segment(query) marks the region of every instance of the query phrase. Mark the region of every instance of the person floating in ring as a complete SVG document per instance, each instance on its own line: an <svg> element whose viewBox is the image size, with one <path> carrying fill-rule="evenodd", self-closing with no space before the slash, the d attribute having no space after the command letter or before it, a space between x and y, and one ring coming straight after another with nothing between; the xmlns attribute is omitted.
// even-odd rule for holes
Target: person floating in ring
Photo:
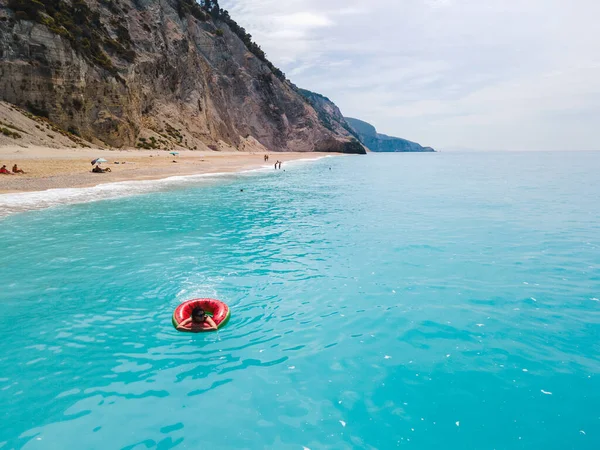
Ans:
<svg viewBox="0 0 600 450"><path fill-rule="evenodd" d="M175 310L172 317L172 324L179 332L190 332L194 333L215 331L220 328L226 325L230 317L230 311L228 305L219 300L207 298L198 298L185 301L178 306Z"/></svg>
<svg viewBox="0 0 600 450"><path fill-rule="evenodd" d="M200 307L195 307L192 311L191 316L177 325L177 330L182 331L204 331L217 330L218 328L213 319Z"/></svg>

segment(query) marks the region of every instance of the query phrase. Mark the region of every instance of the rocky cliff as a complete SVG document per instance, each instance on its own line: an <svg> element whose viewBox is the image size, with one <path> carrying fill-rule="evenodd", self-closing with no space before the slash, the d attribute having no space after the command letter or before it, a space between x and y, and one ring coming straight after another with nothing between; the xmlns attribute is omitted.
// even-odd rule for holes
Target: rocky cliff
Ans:
<svg viewBox="0 0 600 450"><path fill-rule="evenodd" d="M320 94L303 89L298 89L298 91L314 108L320 120L330 131L341 134L348 133L355 135L354 130L349 126L339 108L328 98Z"/></svg>
<svg viewBox="0 0 600 450"><path fill-rule="evenodd" d="M175 0L0 0L0 99L28 110L72 134L97 144L117 147L215 149L265 149L275 151L325 151L362 153L365 149L356 142L346 128L329 125L338 120L320 112L266 58L263 52L215 1Z"/></svg>
<svg viewBox="0 0 600 450"><path fill-rule="evenodd" d="M298 91L308 102L315 110L322 124L328 129L336 134L345 135L351 134L351 143L347 148L350 153L367 153L360 141L360 138L354 129L350 126L337 106L328 98L320 94L303 89L298 89Z"/></svg>
<svg viewBox="0 0 600 450"><path fill-rule="evenodd" d="M357 119L345 117L345 119L359 137L361 143L374 152L436 152L432 147L424 147L417 143L400 138L388 136L377 132L375 127L368 123Z"/></svg>

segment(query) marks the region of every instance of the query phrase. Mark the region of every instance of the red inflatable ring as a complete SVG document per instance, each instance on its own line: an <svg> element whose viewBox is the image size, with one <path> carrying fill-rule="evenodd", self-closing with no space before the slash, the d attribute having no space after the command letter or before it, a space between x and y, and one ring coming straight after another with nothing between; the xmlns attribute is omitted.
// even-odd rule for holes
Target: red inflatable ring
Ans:
<svg viewBox="0 0 600 450"><path fill-rule="evenodd" d="M175 310L172 319L173 326L177 328L181 322L191 317L191 314L194 308L200 307L210 315L219 329L226 324L230 317L230 308L224 303L215 299L203 298L205 299L194 299L186 301L179 305ZM195 332L209 331L208 326L206 324L207 329L196 329L192 330L191 324L186 326L186 331Z"/></svg>

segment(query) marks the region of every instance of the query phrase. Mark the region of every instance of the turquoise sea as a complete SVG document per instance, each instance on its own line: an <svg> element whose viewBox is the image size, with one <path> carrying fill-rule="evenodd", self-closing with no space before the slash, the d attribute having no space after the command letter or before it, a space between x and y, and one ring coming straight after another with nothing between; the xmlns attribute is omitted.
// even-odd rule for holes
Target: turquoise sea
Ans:
<svg viewBox="0 0 600 450"><path fill-rule="evenodd" d="M421 449L600 449L600 153L440 153L341 157L284 165L285 172L269 170L233 175L118 185L89 190L0 198L0 430L0 449L384 449L402 447ZM231 322L217 334L184 335L172 329L171 313L181 301L203 295L225 300L232 309ZM7 214L40 205L52 208Z"/></svg>

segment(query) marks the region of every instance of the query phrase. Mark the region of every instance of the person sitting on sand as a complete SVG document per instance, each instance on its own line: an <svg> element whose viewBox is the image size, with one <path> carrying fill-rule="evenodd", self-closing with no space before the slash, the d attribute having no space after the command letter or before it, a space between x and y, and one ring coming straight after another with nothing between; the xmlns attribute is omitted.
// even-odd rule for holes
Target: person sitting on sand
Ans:
<svg viewBox="0 0 600 450"><path fill-rule="evenodd" d="M14 164L12 170L13 173L16 174L20 173L21 174L25 174L25 172L21 169L18 168L17 164Z"/></svg>
<svg viewBox="0 0 600 450"><path fill-rule="evenodd" d="M103 169L98 165L96 165L92 170L93 173L100 173L111 172L111 168Z"/></svg>
<svg viewBox="0 0 600 450"><path fill-rule="evenodd" d="M6 165L3 165L0 169L0 174L15 175L9 171L6 167Z"/></svg>
<svg viewBox="0 0 600 450"><path fill-rule="evenodd" d="M181 322L177 327L178 330L182 330L185 331L189 329L185 328L191 323L191 330L215 330L219 329L211 317L207 315L205 311L201 307L197 307L192 310L191 317ZM210 325L206 328L205 324Z"/></svg>

